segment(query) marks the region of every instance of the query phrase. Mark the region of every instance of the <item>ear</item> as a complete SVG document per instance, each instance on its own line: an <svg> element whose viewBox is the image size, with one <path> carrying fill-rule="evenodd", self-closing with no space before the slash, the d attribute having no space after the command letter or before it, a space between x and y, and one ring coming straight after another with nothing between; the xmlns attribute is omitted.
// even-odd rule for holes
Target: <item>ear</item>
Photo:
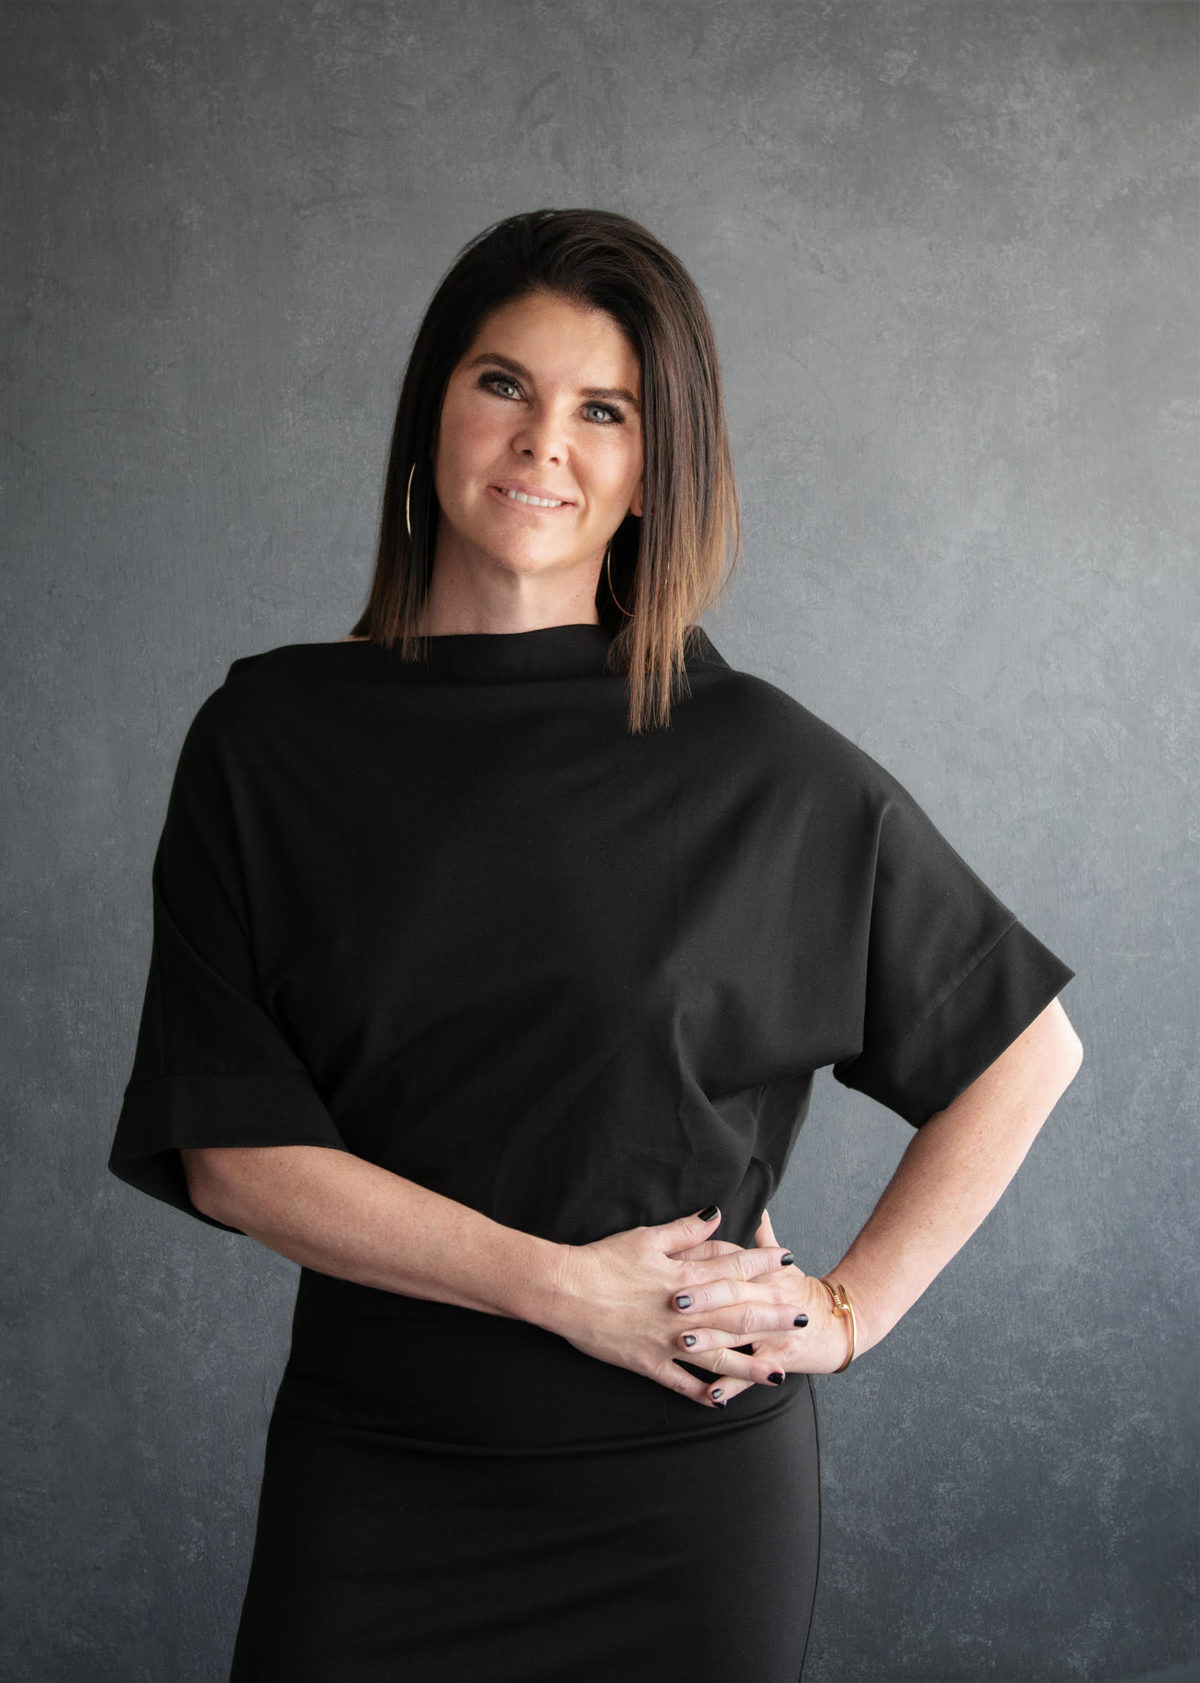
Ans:
<svg viewBox="0 0 1200 1683"><path fill-rule="evenodd" d="M636 518L641 518L643 514L643 483L640 478L630 503L630 511Z"/></svg>

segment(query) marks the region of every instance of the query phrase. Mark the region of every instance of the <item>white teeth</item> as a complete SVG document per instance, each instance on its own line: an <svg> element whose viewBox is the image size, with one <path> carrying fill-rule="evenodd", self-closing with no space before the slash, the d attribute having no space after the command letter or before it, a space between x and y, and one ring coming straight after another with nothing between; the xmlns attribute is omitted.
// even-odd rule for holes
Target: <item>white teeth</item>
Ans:
<svg viewBox="0 0 1200 1683"><path fill-rule="evenodd" d="M562 501L554 501L542 499L519 492L496 487L501 490L503 494L512 499L535 506L552 508L562 506Z"/></svg>

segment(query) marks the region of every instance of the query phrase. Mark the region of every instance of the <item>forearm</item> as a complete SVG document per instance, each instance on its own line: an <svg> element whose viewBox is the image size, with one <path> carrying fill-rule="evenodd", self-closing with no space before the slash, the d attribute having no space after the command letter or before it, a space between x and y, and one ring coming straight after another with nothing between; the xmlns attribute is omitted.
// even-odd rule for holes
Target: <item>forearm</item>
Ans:
<svg viewBox="0 0 1200 1683"><path fill-rule="evenodd" d="M858 1354L880 1342L990 1213L1024 1159L1038 1131L1078 1069L1083 1049L1056 1000L1001 1056L948 1107L932 1116L915 1134L868 1221L827 1277L843 1284L856 1310Z"/></svg>
<svg viewBox="0 0 1200 1683"><path fill-rule="evenodd" d="M194 1154L188 1170L198 1208L301 1265L379 1289L541 1323L556 1299L556 1282L564 1251L563 1246L497 1223L480 1212L348 1152L316 1146L225 1149Z"/></svg>

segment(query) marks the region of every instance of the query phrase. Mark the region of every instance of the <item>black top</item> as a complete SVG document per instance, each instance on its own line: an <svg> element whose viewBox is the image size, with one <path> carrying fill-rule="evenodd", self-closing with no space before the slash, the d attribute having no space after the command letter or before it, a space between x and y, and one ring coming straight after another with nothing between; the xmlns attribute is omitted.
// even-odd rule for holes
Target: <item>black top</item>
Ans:
<svg viewBox="0 0 1200 1683"><path fill-rule="evenodd" d="M691 693L673 700L671 728L628 734L626 679L603 670L610 634L598 624L573 624L516 633L435 636L427 666L373 643L296 644L240 659L198 710L183 743L152 872L153 944L138 1043L108 1166L125 1181L207 1222L190 1202L178 1147L309 1143L349 1150L519 1229L571 1244L720 1205L719 1237L748 1246L785 1169L821 1066L918 1126L982 1073L1074 975L975 874L888 770L778 687L730 667L702 631L686 665Z"/></svg>

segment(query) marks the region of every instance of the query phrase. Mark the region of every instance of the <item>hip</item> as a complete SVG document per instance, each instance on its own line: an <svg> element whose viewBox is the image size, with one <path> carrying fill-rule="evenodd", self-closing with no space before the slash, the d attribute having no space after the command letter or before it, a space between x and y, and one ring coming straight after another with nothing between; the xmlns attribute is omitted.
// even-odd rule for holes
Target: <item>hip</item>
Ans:
<svg viewBox="0 0 1200 1683"><path fill-rule="evenodd" d="M401 1296L302 1268L293 1317L291 1347L276 1406L293 1418L357 1428L401 1444L467 1454L538 1454L716 1438L786 1414L799 1403L811 1410L811 1391L806 1375L789 1375L781 1389L756 1385L734 1397L725 1411L712 1410L642 1375L592 1358L562 1338L534 1324L424 1299ZM697 1364L680 1364L705 1379L711 1375Z"/></svg>

